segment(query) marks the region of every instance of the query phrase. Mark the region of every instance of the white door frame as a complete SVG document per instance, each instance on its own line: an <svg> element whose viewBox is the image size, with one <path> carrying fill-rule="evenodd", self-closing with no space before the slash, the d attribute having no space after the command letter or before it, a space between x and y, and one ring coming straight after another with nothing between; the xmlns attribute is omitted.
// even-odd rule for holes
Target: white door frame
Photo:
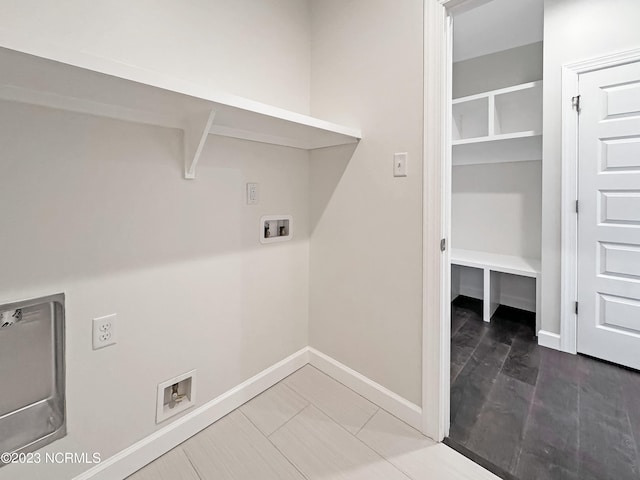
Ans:
<svg viewBox="0 0 640 480"><path fill-rule="evenodd" d="M573 354L577 353L577 316L575 312L575 303L577 299L578 283L578 267L577 263L578 245L578 216L576 212L576 201L578 197L578 162L579 118L572 106L572 97L579 95L579 78L581 74L640 61L640 48L567 64L562 67L562 198L561 227L562 231L561 248L561 330L560 350Z"/></svg>
<svg viewBox="0 0 640 480"><path fill-rule="evenodd" d="M422 432L436 441L442 441L449 431L450 383L450 269L449 246L441 253L440 243L443 238L449 244L450 230L450 196L451 166L450 151L451 100L452 33L450 15L476 7L491 0L424 0L424 114L423 179L423 283L422 356Z"/></svg>
<svg viewBox="0 0 640 480"><path fill-rule="evenodd" d="M441 441L449 432L450 384L450 296L449 247L444 253L440 253L440 240L444 238L449 244L450 222L450 134L451 114L449 102L451 94L451 32L449 16L478 6L491 0L424 0L424 65L423 228L423 285L422 392L422 431L436 441ZM562 230L561 281L561 350L571 353L577 352L577 320L574 303L577 298L577 217L574 209L577 196L578 117L572 109L571 98L579 94L578 83L580 74L640 60L640 49L637 49L564 65L562 69L562 209L561 226Z"/></svg>

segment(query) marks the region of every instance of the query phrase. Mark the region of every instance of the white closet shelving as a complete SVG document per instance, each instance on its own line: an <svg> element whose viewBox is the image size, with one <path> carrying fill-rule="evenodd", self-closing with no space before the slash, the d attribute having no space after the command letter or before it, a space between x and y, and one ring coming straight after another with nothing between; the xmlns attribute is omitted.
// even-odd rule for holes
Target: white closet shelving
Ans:
<svg viewBox="0 0 640 480"><path fill-rule="evenodd" d="M309 150L358 142L362 136L359 130L335 124L301 114L189 83L151 71L51 45L37 44L27 38L9 38L0 31L0 95L0 99L89 114L133 122L180 129L184 131L185 178L195 178L196 165L209 134L224 136Z"/></svg>
<svg viewBox="0 0 640 480"><path fill-rule="evenodd" d="M539 259L528 258L515 256L459 249L454 248L451 252L451 263L457 265L481 269L487 268L493 271L504 273L535 278L541 273L541 263Z"/></svg>
<svg viewBox="0 0 640 480"><path fill-rule="evenodd" d="M542 159L542 81L536 81L452 100L452 164L456 166L528 161L538 161ZM536 312L536 331L540 330L540 295L541 267L539 259L473 250L473 234L465 239L466 249L453 248L451 252L452 277L452 293L472 296L483 299L483 319L488 322L500 304L507 304ZM513 179L500 176L502 168L495 168L492 179L508 181ZM470 172L460 168L453 173L462 175L469 181ZM471 196L478 193L474 191L464 198L466 202L472 202ZM505 228L520 228L515 224L506 222ZM497 215L501 213L478 212L478 214ZM522 244L519 249L511 246L511 250L526 250ZM488 190L483 192L491 195L491 186L487 186ZM488 232L477 232L481 235L492 235ZM512 168L506 172L515 173Z"/></svg>
<svg viewBox="0 0 640 480"><path fill-rule="evenodd" d="M538 160L542 158L542 81L536 81L480 94L454 99L452 105L453 129L452 128L453 165L463 165Z"/></svg>
<svg viewBox="0 0 640 480"><path fill-rule="evenodd" d="M535 291L536 333L541 327L540 322L541 302L541 263L539 259L528 258L484 252L458 249L453 248L451 252L451 265L478 269L482 271L483 285L482 291L483 307L483 320L488 323L500 304L500 278L495 274L506 274L532 278L535 283Z"/></svg>

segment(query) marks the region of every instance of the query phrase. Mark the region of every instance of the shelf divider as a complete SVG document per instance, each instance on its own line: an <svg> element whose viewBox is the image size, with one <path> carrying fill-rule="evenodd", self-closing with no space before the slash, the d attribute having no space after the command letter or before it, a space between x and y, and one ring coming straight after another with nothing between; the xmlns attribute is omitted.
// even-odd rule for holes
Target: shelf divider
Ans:
<svg viewBox="0 0 640 480"><path fill-rule="evenodd" d="M489 95L488 98L488 136L491 137L495 135L496 129L496 120L495 99L495 95Z"/></svg>

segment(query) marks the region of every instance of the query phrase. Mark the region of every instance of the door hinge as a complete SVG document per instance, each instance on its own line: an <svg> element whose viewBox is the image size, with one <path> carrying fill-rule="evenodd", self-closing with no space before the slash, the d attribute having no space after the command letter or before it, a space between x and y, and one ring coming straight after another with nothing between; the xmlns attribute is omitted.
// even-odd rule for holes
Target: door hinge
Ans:
<svg viewBox="0 0 640 480"><path fill-rule="evenodd" d="M440 248L441 252L444 252L446 249L446 240L444 237L440 242Z"/></svg>
<svg viewBox="0 0 640 480"><path fill-rule="evenodd" d="M576 110L578 114L581 110L581 95L577 95L577 96L572 97L572 108Z"/></svg>
<svg viewBox="0 0 640 480"><path fill-rule="evenodd" d="M576 200L575 205L575 211L577 215L579 212L579 202L580 201Z"/></svg>
<svg viewBox="0 0 640 480"><path fill-rule="evenodd" d="M578 315L578 305L579 305L577 301L575 303L575 314Z"/></svg>

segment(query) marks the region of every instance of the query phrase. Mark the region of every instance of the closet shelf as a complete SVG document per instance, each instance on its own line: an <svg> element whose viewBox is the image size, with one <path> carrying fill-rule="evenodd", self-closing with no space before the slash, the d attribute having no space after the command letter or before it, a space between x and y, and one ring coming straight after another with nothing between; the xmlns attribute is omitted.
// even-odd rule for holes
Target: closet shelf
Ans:
<svg viewBox="0 0 640 480"><path fill-rule="evenodd" d="M453 100L452 105L453 128L452 135L452 165L463 165L541 160L542 156L542 81L536 81Z"/></svg>
<svg viewBox="0 0 640 480"><path fill-rule="evenodd" d="M541 294L541 263L539 259L535 259L477 251L457 249L452 249L450 263L458 266L475 268L483 271L483 321L489 322L500 304L500 292L501 284L500 280L495 281L493 277L494 272L532 278L535 282L536 298L535 302L536 322L536 332L540 330Z"/></svg>
<svg viewBox="0 0 640 480"><path fill-rule="evenodd" d="M69 50L24 39L11 38L0 31L0 100L24 103L127 121L179 129L184 132L185 178L195 178L196 165L209 134L309 150L356 143L362 138L359 130L335 124L312 117L196 85L155 72Z"/></svg>
<svg viewBox="0 0 640 480"><path fill-rule="evenodd" d="M465 165L498 163L541 160L542 154L542 135L538 132L532 131L512 134L496 135L488 137L461 140L453 143L452 163L454 166Z"/></svg>
<svg viewBox="0 0 640 480"><path fill-rule="evenodd" d="M487 269L498 272L535 278L540 275L541 269L541 261L537 259L470 250L458 249L451 249L451 264L482 269Z"/></svg>

